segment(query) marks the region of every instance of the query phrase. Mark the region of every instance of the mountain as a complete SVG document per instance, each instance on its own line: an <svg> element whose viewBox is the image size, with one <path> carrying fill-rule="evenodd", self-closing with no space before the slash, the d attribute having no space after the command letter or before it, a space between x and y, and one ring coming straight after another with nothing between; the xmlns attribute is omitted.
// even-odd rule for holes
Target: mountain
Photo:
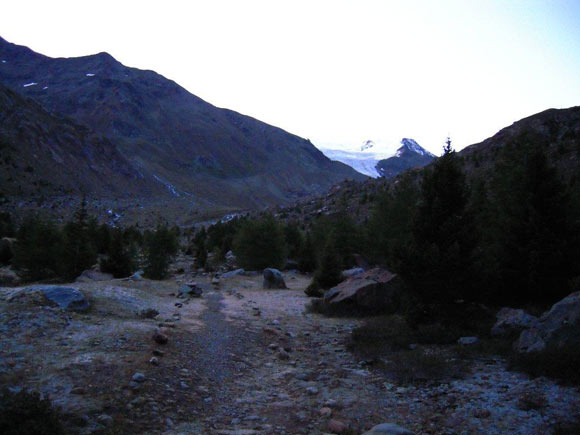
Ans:
<svg viewBox="0 0 580 435"><path fill-rule="evenodd" d="M97 196L117 196L137 194L152 194L157 186L153 183L148 183L142 176L109 140L68 119L61 118L49 113L39 104L31 99L23 97L0 84L0 148L2 157L0 161L0 183L2 196L64 195L71 192L78 191Z"/></svg>
<svg viewBox="0 0 580 435"><path fill-rule="evenodd" d="M555 166L563 177L570 182L580 182L580 122L580 106L563 109L549 109L522 119L503 129L491 137L479 143L467 147L458 153L463 159L465 169L468 176L487 177L497 161L502 149L511 145L516 151L524 153L532 147L538 146L543 148L551 164Z"/></svg>
<svg viewBox="0 0 580 435"><path fill-rule="evenodd" d="M404 138L401 142L402 146L394 153L387 147L383 146L379 146L371 140L365 141L359 150L350 150L321 148L321 151L330 159L342 162L352 167L359 172L374 178L382 177L391 178L409 168L423 166L429 163L435 156L424 149L415 140Z"/></svg>
<svg viewBox="0 0 580 435"><path fill-rule="evenodd" d="M401 142L402 146L397 151L395 155L386 159L379 161L376 167L379 174L386 178L392 178L408 169L413 168L422 167L430 163L436 156L423 148L413 139L403 138Z"/></svg>
<svg viewBox="0 0 580 435"><path fill-rule="evenodd" d="M260 207L267 204L286 203L297 198L325 191L334 184L347 178L360 180L365 178L344 164L330 161L307 140L247 116L211 105L155 72L126 67L106 53L74 58L51 58L34 52L28 48L9 43L0 38L0 82L21 95L35 100L53 116L68 119L107 140L106 144L117 151L143 179L146 185L156 184L158 188L150 189L151 195L186 199L192 203L243 208ZM118 187L129 190L125 183Z"/></svg>

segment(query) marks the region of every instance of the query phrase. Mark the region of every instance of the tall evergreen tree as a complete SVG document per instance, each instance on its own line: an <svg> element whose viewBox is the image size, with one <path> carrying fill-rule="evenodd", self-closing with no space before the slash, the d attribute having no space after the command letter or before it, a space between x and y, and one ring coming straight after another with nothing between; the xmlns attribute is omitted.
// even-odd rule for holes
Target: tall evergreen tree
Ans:
<svg viewBox="0 0 580 435"><path fill-rule="evenodd" d="M537 304L549 305L567 295L570 291L569 280L580 272L577 260L579 253L577 232L571 219L573 215L568 191L566 187L559 179L556 169L549 164L543 147L524 137L507 146L493 183L495 202L495 243L493 252L499 260L498 275L500 279L498 286L503 300L514 305Z"/></svg>
<svg viewBox="0 0 580 435"><path fill-rule="evenodd" d="M30 281L34 281L56 277L59 272L59 260L60 256L59 251L62 240L62 234L52 223L43 220L37 217L32 217L25 220L21 225L16 235L18 242L15 246L14 256L12 263L14 267L25 280Z"/></svg>
<svg viewBox="0 0 580 435"><path fill-rule="evenodd" d="M165 225L158 225L155 232L146 233L145 242L145 276L151 279L159 280L167 278L170 263L172 259L176 254L179 247L177 237L175 233Z"/></svg>
<svg viewBox="0 0 580 435"><path fill-rule="evenodd" d="M110 242L106 252L107 256L108 257L101 262L101 271L112 274L116 278L121 278L129 276L135 271L135 248L131 242L126 240L124 232L120 229L116 229L112 231L111 243Z"/></svg>
<svg viewBox="0 0 580 435"><path fill-rule="evenodd" d="M421 186L420 200L413 226L411 248L402 252L400 272L407 283L426 302L432 304L448 304L457 299L471 299L475 296L471 292L474 277L473 270L473 252L475 245L472 219L467 210L468 190L462 169L448 138L444 149L444 153L425 174Z"/></svg>
<svg viewBox="0 0 580 435"><path fill-rule="evenodd" d="M61 253L61 275L64 279L71 280L79 276L83 271L92 267L97 262L97 253L90 234L89 227L89 218L86 199L84 197L79 208L75 213L74 220L66 224L63 230L63 241Z"/></svg>

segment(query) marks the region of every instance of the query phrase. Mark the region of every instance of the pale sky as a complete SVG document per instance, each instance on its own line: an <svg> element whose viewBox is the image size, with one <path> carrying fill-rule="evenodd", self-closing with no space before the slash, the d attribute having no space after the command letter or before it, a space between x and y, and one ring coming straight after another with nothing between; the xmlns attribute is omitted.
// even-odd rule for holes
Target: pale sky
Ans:
<svg viewBox="0 0 580 435"><path fill-rule="evenodd" d="M359 146L366 138L395 146L402 137L411 137L437 155L449 133L456 149L481 141L521 118L549 108L561 108L580 105L580 0L486 0L316 1L234 1L111 1L3 0L0 15L0 37L53 57L80 56L105 51L127 66L154 70L214 105L233 109L312 140L316 146L343 145Z"/></svg>

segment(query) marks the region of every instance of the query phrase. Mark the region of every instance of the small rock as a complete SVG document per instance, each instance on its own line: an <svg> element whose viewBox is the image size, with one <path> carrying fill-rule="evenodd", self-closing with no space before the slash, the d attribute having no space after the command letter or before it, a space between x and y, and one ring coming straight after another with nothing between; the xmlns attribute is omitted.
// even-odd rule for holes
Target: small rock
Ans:
<svg viewBox="0 0 580 435"><path fill-rule="evenodd" d="M291 357L290 356L286 350L280 349L278 353L278 358L281 360L287 360Z"/></svg>
<svg viewBox="0 0 580 435"><path fill-rule="evenodd" d="M132 379L133 381L141 383L145 381L146 378L144 374L139 372L136 372L132 377Z"/></svg>
<svg viewBox="0 0 580 435"><path fill-rule="evenodd" d="M485 409L475 410L474 416L479 419L485 418L489 418L491 416L491 412L489 410Z"/></svg>
<svg viewBox="0 0 580 435"><path fill-rule="evenodd" d="M167 344L168 340L168 336L158 331L153 335L153 339L156 343L161 344Z"/></svg>
<svg viewBox="0 0 580 435"><path fill-rule="evenodd" d="M373 428L363 434L364 435L380 435L378 434L385 435L414 435L412 432L398 425L391 423L384 423L373 427Z"/></svg>
<svg viewBox="0 0 580 435"><path fill-rule="evenodd" d="M151 360L150 358L149 363L155 366L158 366L159 364L159 360L158 358L154 356L155 357L151 357Z"/></svg>
<svg viewBox="0 0 580 435"><path fill-rule="evenodd" d="M312 386L306 388L306 392L310 395L316 395L320 392L319 391L316 387Z"/></svg>
<svg viewBox="0 0 580 435"><path fill-rule="evenodd" d="M152 352L153 355L158 356L162 356L166 353L165 352L159 349L154 349Z"/></svg>
<svg viewBox="0 0 580 435"><path fill-rule="evenodd" d="M341 421L333 419L330 419L328 423L328 428L329 432L337 434L341 434L347 430L347 425Z"/></svg>
<svg viewBox="0 0 580 435"><path fill-rule="evenodd" d="M105 426L111 426L113 423L113 418L110 416L106 414L101 414L97 419L99 423Z"/></svg>
<svg viewBox="0 0 580 435"><path fill-rule="evenodd" d="M328 407L324 407L319 410L319 414L324 417L330 417L332 413L332 410Z"/></svg>
<svg viewBox="0 0 580 435"><path fill-rule="evenodd" d="M147 308L140 311L139 315L141 318L150 319L154 319L159 313L156 309L152 308Z"/></svg>
<svg viewBox="0 0 580 435"><path fill-rule="evenodd" d="M141 384L137 382L133 381L132 380L129 384L129 387L133 390L138 390L140 388Z"/></svg>

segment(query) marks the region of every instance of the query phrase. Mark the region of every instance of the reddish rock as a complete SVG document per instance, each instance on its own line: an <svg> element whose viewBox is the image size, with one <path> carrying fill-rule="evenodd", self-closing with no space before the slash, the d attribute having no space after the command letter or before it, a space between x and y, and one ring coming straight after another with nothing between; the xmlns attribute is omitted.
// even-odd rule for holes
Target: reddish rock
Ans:
<svg viewBox="0 0 580 435"><path fill-rule="evenodd" d="M347 425L339 420L331 419L328 423L328 428L329 432L336 434L340 434L345 432L347 429Z"/></svg>

